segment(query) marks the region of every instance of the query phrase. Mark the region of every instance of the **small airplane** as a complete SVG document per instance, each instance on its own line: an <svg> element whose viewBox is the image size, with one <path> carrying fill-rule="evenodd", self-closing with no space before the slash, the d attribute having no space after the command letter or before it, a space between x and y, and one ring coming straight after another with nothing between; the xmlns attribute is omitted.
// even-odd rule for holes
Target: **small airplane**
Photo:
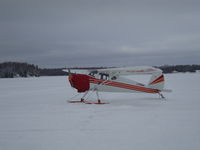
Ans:
<svg viewBox="0 0 200 150"><path fill-rule="evenodd" d="M93 69L89 70L77 69L65 69L62 71L68 72L69 76L68 78L70 83L73 88L77 89L78 94L79 93L84 93L80 101L67 101L70 103L75 103L96 104L108 104L100 101L99 94L98 92L119 92L140 93L146 93L159 94L160 97L164 99L165 98L161 92L170 92L172 91L168 89L164 89L164 76L161 70L157 68L148 66L139 66L135 67L114 68L102 69ZM150 81L147 85L132 80L125 77L123 76L134 75L146 75L144 74L151 75ZM89 91L96 92L97 98L97 102L93 103L94 102L89 102L84 99L89 92Z"/></svg>

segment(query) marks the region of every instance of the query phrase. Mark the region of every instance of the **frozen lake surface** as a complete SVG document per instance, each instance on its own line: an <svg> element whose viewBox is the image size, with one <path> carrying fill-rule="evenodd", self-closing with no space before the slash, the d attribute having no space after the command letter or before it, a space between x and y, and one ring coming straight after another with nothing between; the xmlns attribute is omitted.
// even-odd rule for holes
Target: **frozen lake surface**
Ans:
<svg viewBox="0 0 200 150"><path fill-rule="evenodd" d="M161 100L158 95L148 94L101 93L102 100L111 103L106 105L70 104L65 101L79 99L79 97L70 99L77 93L70 86L65 76L57 77L24 78L6 79L0 79L0 150L200 150L200 74L195 74L187 73L185 74L170 74L166 75L166 88L172 89L173 93L163 93L168 100ZM89 98L92 100L97 100L93 95Z"/></svg>

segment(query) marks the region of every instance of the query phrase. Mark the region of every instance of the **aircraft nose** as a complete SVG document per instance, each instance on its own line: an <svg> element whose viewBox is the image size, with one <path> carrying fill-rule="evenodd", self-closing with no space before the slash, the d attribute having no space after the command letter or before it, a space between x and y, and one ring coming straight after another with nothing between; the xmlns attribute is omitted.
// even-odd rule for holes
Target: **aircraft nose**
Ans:
<svg viewBox="0 0 200 150"><path fill-rule="evenodd" d="M89 82L89 77L88 75L78 74L72 74L74 75L69 75L69 81L72 87L75 87L73 88L77 89L78 92L84 92L88 91L90 87Z"/></svg>

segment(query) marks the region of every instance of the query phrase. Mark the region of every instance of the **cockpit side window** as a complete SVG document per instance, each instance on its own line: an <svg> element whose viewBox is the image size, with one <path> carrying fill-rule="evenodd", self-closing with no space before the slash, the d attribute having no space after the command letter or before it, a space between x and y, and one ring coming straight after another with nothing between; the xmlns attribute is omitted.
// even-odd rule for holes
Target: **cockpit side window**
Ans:
<svg viewBox="0 0 200 150"><path fill-rule="evenodd" d="M89 75L94 77L94 73L90 72L92 73L89 73Z"/></svg>
<svg viewBox="0 0 200 150"><path fill-rule="evenodd" d="M100 79L104 80L108 80L109 79L109 75L107 74L100 74Z"/></svg>
<svg viewBox="0 0 200 150"><path fill-rule="evenodd" d="M97 73L97 71L93 71L89 73L89 75L95 77L95 76Z"/></svg>

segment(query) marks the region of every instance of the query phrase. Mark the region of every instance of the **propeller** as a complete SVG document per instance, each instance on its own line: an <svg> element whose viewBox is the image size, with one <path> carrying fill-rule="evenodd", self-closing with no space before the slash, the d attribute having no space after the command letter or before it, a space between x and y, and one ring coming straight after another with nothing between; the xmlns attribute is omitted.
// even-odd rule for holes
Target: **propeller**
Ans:
<svg viewBox="0 0 200 150"><path fill-rule="evenodd" d="M68 69L64 69L61 71L67 72L68 75L74 74L74 72L73 74L69 68Z"/></svg>
<svg viewBox="0 0 200 150"><path fill-rule="evenodd" d="M70 69L68 67L68 75L71 75L72 74Z"/></svg>

